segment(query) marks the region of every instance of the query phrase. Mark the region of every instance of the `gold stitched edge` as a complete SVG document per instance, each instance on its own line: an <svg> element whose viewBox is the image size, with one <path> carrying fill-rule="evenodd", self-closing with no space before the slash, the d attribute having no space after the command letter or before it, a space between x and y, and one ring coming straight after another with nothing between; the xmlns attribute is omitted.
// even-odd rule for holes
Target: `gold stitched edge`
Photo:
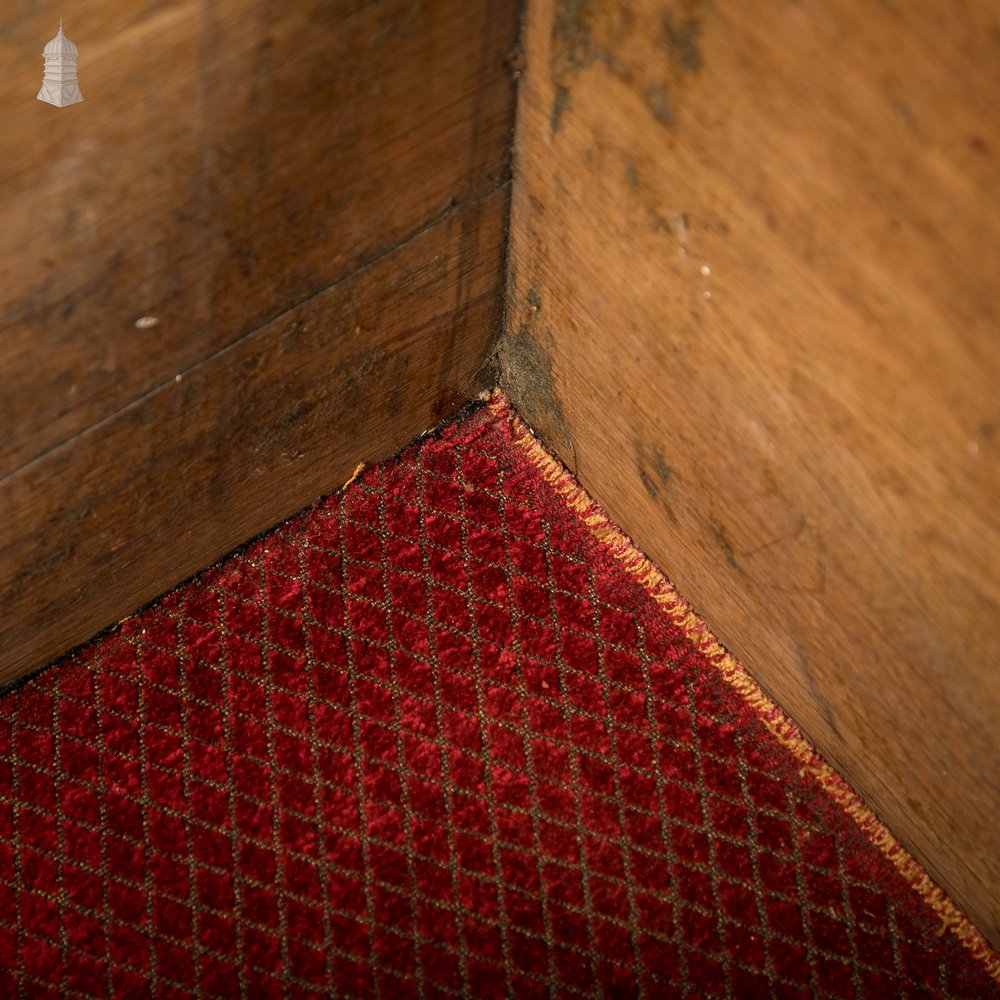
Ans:
<svg viewBox="0 0 1000 1000"><path fill-rule="evenodd" d="M496 417L508 420L515 443L521 447L540 474L581 519L589 530L661 606L693 645L755 711L769 731L794 757L803 771L811 775L895 867L905 881L938 916L944 929L950 930L993 979L1000 985L1000 958L980 932L847 783L805 738L795 723L747 672L745 667L725 649L687 601L590 496L559 460L552 455L519 416L501 388L489 394L489 409Z"/></svg>

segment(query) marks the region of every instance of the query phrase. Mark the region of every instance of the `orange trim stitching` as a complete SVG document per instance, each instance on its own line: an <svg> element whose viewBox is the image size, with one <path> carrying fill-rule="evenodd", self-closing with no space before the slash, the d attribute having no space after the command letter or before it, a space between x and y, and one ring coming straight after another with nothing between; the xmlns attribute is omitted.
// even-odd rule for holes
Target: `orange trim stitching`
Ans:
<svg viewBox="0 0 1000 1000"><path fill-rule="evenodd" d="M950 929L973 957L982 962L988 974L1000 984L1000 958L977 929L862 800L847 782L826 762L785 712L770 698L736 658L725 649L678 591L593 500L558 459L552 456L512 408L502 389L491 392L489 407L495 416L509 421L515 443L521 447L545 480L582 519L591 532L650 594L697 649L718 669L724 678L757 713L768 730L843 809L896 868L906 882L938 916L944 928Z"/></svg>

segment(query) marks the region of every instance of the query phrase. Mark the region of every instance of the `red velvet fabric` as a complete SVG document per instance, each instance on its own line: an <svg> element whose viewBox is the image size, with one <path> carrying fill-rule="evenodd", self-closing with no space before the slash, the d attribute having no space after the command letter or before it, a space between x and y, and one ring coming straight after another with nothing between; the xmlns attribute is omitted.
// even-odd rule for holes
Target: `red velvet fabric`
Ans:
<svg viewBox="0 0 1000 1000"><path fill-rule="evenodd" d="M789 754L513 444L508 419L493 406L445 428L267 535L0 700L0 996L316 997L551 996L997 996L997 986L857 826Z"/></svg>

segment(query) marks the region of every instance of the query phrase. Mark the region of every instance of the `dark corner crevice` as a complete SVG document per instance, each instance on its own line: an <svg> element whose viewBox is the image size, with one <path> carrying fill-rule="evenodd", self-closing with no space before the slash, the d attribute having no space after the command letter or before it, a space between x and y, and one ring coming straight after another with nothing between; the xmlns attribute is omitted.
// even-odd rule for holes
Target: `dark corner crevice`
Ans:
<svg viewBox="0 0 1000 1000"><path fill-rule="evenodd" d="M521 79L526 69L525 48L526 0L520 0L517 37L504 59L511 79L514 99L506 171L510 184L504 224L503 269L500 297L496 314L496 326L485 353L473 376L470 387L475 394L497 387L506 389L508 382L502 347L506 335L510 300L513 293L513 272L511 232L516 189L518 184L517 171L517 146L519 111L521 95Z"/></svg>

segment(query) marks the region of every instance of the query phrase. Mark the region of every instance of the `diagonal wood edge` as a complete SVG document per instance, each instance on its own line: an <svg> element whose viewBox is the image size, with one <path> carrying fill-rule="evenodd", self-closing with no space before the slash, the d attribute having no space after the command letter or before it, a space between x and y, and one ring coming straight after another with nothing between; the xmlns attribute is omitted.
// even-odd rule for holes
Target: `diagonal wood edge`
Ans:
<svg viewBox="0 0 1000 1000"><path fill-rule="evenodd" d="M722 676L760 718L770 733L844 810L942 922L942 931L948 929L1000 985L1000 958L980 932L849 785L820 755L794 722L760 686L741 663L723 647L707 625L657 567L631 541L573 477L563 464L551 454L512 408L504 391L495 388L488 396L490 409L497 418L509 420L513 439L551 487L563 498L598 540L644 588L698 650L718 669Z"/></svg>

